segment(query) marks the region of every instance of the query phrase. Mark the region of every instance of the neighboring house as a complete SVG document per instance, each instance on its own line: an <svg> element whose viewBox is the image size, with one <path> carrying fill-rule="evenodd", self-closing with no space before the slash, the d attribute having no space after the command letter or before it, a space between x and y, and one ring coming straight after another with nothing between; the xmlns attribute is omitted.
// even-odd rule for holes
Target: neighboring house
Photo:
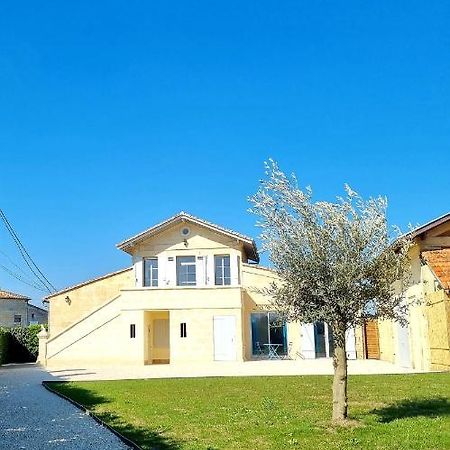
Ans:
<svg viewBox="0 0 450 450"><path fill-rule="evenodd" d="M421 370L450 370L450 213L449 213L422 226L410 233L414 243L409 255L411 260L411 281L406 293L406 298L409 303L408 326L403 327L391 321L370 321L361 333L357 332L358 346L361 350L360 354L370 358L377 358Z"/></svg>
<svg viewBox="0 0 450 450"><path fill-rule="evenodd" d="M46 297L49 307L49 337L43 342L40 361L49 365L98 364L142 364L247 360L271 357L307 358L328 357L332 351L332 337L326 324L310 324L286 323L280 320L276 313L267 309L268 299L255 290L277 280L274 272L258 265L259 257L254 241L248 237L182 212L159 224L116 245L131 256L133 266L68 288ZM350 330L347 337L347 351L350 358L356 358L354 331Z"/></svg>
<svg viewBox="0 0 450 450"><path fill-rule="evenodd" d="M7 291L0 290L0 327L26 326L32 324L46 324L48 319L48 313L46 310L33 305L29 304L30 298L23 295Z"/></svg>

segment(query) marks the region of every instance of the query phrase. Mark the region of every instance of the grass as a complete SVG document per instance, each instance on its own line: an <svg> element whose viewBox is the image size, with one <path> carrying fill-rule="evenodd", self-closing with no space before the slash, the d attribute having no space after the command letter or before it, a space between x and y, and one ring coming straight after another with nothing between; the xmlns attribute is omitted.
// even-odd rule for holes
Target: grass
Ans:
<svg viewBox="0 0 450 450"><path fill-rule="evenodd" d="M450 374L412 374L408 375L387 375L353 376L349 377L349 414L355 425L351 427L334 427L330 425L331 393L331 376L208 378L52 383L53 388L82 404L110 425L145 449L178 450L265 449L446 449L450 449Z"/></svg>

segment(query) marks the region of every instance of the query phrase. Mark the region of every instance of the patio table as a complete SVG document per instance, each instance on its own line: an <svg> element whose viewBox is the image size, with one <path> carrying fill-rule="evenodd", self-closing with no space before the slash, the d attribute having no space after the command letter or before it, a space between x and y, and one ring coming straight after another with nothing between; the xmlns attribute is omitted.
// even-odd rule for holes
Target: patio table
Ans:
<svg viewBox="0 0 450 450"><path fill-rule="evenodd" d="M268 355L269 359L281 359L280 356L279 354L278 356L278 350L280 346L281 348L281 344L264 344L268 349Z"/></svg>

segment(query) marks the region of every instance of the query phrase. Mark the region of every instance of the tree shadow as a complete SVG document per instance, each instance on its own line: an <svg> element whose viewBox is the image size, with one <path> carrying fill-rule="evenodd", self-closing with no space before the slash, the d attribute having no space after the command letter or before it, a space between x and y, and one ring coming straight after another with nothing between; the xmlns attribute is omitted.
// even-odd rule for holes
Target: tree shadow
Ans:
<svg viewBox="0 0 450 450"><path fill-rule="evenodd" d="M172 438L165 435L168 429L152 429L148 427L137 426L127 422L124 418L110 411L104 412L100 411L96 411L96 406L103 404L111 403L111 400L106 397L96 394L89 390L74 385L69 382L61 382L45 382L49 387L72 400L81 405L94 414L99 419L107 425L137 445L144 450L180 450L182 447L180 442Z"/></svg>
<svg viewBox="0 0 450 450"><path fill-rule="evenodd" d="M442 397L436 397L432 398L425 398L405 399L385 407L372 410L371 413L378 416L378 421L382 423L388 423L398 419L421 417L429 417L433 418L450 415L450 402L448 398Z"/></svg>

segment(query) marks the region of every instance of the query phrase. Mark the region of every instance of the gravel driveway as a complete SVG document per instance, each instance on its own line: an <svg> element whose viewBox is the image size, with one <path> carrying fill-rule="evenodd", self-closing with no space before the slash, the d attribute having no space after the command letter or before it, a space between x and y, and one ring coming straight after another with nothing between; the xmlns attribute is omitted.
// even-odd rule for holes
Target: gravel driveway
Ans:
<svg viewBox="0 0 450 450"><path fill-rule="evenodd" d="M107 429L101 426L93 419L68 402L46 390L41 384L42 380L48 380L53 377L35 365L14 365L0 367L0 449L51 449L56 448L81 450L88 449L102 450L107 449L130 449L126 445Z"/></svg>

